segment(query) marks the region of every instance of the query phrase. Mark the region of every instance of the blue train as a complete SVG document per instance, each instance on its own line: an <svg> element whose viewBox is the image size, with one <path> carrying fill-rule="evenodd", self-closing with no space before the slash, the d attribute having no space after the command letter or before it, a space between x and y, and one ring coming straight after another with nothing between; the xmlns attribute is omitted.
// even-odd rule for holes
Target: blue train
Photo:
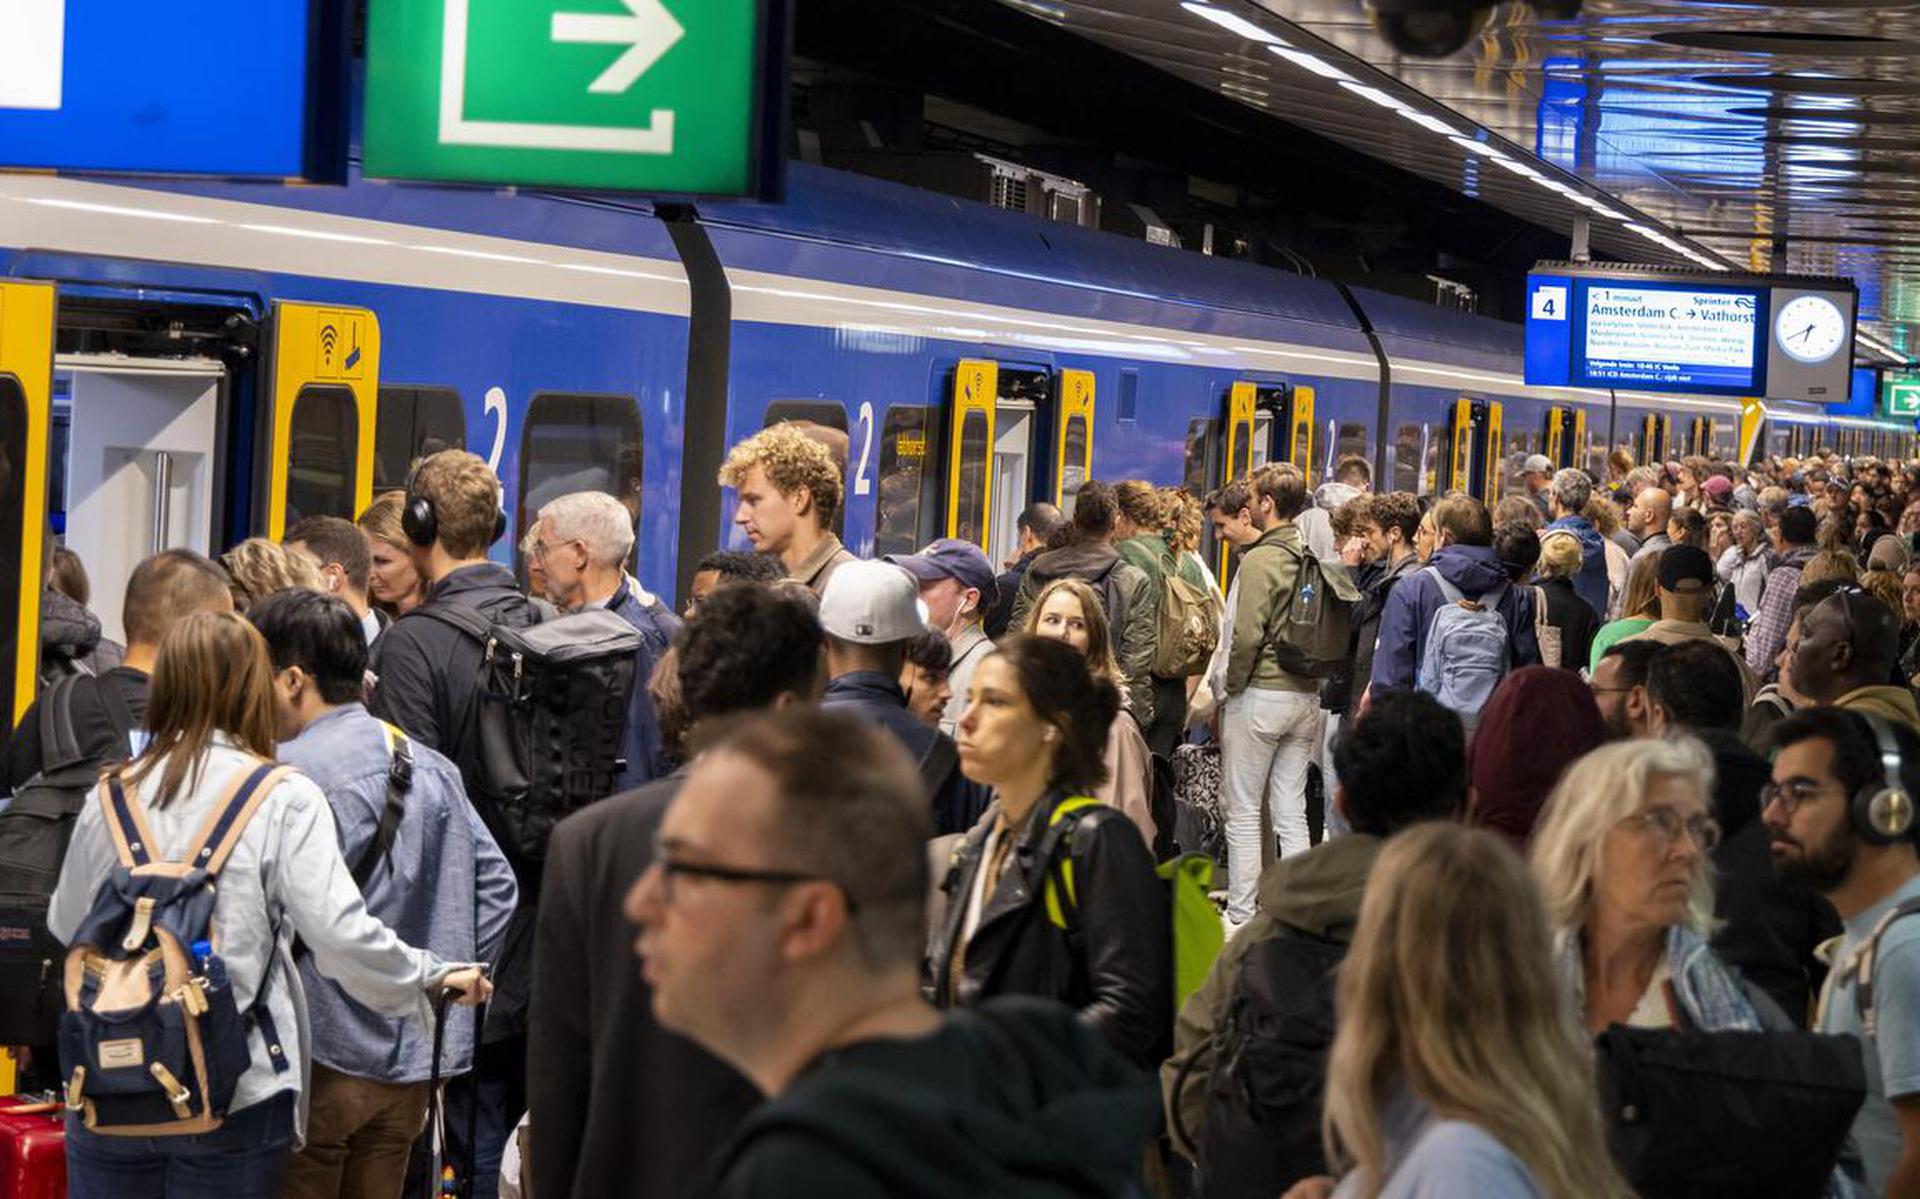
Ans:
<svg viewBox="0 0 1920 1199"><path fill-rule="evenodd" d="M40 175L0 176L0 567L0 626L17 630L0 654L17 715L31 694L39 559L50 528L107 581L159 545L216 549L252 533L278 534L300 514L357 512L377 491L400 486L417 455L447 445L470 447L501 474L516 535L548 497L591 486L619 495L637 514L636 573L648 587L673 594L703 550L730 541L729 508L712 479L728 444L773 421L810 421L846 453L845 540L861 554L908 550L938 535L967 536L999 558L1013 546L1015 514L1032 498L1067 499L1085 477L1142 477L1205 489L1271 458L1297 462L1317 484L1343 454L1368 456L1384 486L1422 492L1460 488L1495 499L1530 452L1597 468L1616 445L1643 459L1695 451L1913 453L1913 428L1775 410L1765 420L1727 400L1523 387L1520 328L1370 291L1135 242L882 182L793 164L786 203L654 207L632 200L365 182L335 190L262 183L124 182ZM97 602L110 633L118 626L117 599L103 586ZM517 535L493 550L510 561Z"/></svg>

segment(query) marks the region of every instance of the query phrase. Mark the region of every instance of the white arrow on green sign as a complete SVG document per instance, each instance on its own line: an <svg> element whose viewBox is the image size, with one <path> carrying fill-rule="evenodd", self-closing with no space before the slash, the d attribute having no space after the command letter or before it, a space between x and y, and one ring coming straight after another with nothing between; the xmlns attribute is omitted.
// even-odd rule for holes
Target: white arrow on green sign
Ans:
<svg viewBox="0 0 1920 1199"><path fill-rule="evenodd" d="M369 0L365 173L375 176L734 195L752 190L763 41L759 0L673 0L677 13L661 0Z"/></svg>

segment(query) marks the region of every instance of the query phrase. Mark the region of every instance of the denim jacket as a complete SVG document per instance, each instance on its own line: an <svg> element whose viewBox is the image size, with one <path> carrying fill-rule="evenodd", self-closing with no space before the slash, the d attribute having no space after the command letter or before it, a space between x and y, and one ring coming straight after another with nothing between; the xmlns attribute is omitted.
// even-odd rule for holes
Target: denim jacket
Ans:
<svg viewBox="0 0 1920 1199"><path fill-rule="evenodd" d="M518 895L515 879L504 855L466 797L457 768L441 754L413 742L413 772L404 812L385 862L376 866L363 889L368 911L406 942L449 962L489 961L495 956ZM356 702L328 711L280 749L281 760L299 767L323 791L333 814L342 859L350 871L374 837L385 805L391 755L383 725ZM366 1008L328 978L311 955L299 964L313 1030L315 1061L341 1073L388 1083L425 1081L431 1074L432 1025L399 1021ZM470 1068L473 1010L450 1007L442 1071L450 1076Z"/></svg>

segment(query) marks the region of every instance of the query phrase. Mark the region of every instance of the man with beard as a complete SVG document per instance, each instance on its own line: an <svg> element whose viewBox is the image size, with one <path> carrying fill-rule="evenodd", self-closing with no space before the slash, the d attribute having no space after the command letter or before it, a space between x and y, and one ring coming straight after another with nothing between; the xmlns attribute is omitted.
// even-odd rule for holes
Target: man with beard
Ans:
<svg viewBox="0 0 1920 1199"><path fill-rule="evenodd" d="M1783 879L1826 895L1845 924L1845 935L1825 947L1831 970L1818 1007L1817 1032L1858 1036L1867 1044L1868 1095L1851 1132L1864 1161L1870 1195L1909 1198L1920 1196L1920 918L1920 872L1912 796L1920 793L1920 736L1898 723L1840 708L1814 708L1799 712L1776 725L1771 781L1762 793L1773 858Z"/></svg>
<svg viewBox="0 0 1920 1199"><path fill-rule="evenodd" d="M1655 641L1621 641L1610 647L1592 674L1590 686L1611 739L1622 739L1647 735L1650 713L1646 684L1651 661L1665 647Z"/></svg>
<svg viewBox="0 0 1920 1199"><path fill-rule="evenodd" d="M1831 706L1877 716L1920 732L1920 710L1909 687L1891 681L1898 649L1898 620L1887 606L1856 587L1842 587L1801 616L1802 633L1790 664L1792 686L1810 704Z"/></svg>

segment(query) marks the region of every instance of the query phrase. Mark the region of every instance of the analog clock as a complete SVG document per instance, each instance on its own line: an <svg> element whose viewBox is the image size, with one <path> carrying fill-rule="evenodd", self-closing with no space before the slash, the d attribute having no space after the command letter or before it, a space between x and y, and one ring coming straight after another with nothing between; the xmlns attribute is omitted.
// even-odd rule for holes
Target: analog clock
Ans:
<svg viewBox="0 0 1920 1199"><path fill-rule="evenodd" d="M1827 361L1845 345L1847 332L1847 318L1841 309L1829 299L1818 295L1803 295L1791 300L1781 308L1775 319L1774 335L1781 348L1792 358L1805 364L1815 364Z"/></svg>

